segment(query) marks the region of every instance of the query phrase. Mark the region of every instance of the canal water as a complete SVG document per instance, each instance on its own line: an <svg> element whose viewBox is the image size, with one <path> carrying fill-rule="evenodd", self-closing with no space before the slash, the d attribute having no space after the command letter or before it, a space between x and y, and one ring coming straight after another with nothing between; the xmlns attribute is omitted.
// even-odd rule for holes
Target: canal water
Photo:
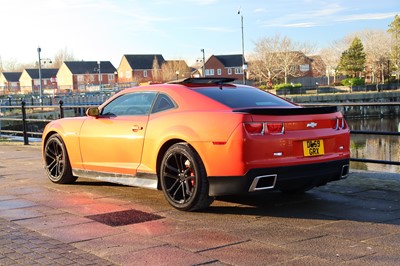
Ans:
<svg viewBox="0 0 400 266"><path fill-rule="evenodd" d="M356 158L361 158L379 160L393 161L400 162L400 136L367 135L355 134L351 134L351 157ZM400 117L386 117L384 118L364 118L360 119L352 118L348 118L347 121L351 130L377 131L392 132L400 132ZM377 164L357 162L351 162L351 169L375 171L380 171L396 173L400 173L400 166L384 164Z"/></svg>

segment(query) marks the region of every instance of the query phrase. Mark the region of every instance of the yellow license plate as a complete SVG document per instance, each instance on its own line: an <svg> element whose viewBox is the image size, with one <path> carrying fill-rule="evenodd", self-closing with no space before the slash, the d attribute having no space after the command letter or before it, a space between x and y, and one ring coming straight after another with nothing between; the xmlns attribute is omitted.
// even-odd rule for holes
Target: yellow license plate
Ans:
<svg viewBox="0 0 400 266"><path fill-rule="evenodd" d="M314 156L323 155L324 153L324 144L322 139L320 140L311 140L303 141L303 148L304 156Z"/></svg>

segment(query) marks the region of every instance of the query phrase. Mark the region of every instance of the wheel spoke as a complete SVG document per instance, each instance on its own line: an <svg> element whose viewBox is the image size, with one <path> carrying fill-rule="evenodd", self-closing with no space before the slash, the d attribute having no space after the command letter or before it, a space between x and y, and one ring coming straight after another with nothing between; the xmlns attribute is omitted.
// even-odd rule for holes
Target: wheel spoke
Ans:
<svg viewBox="0 0 400 266"><path fill-rule="evenodd" d="M173 166L168 162L166 164L166 168L172 171L177 174L179 173L179 170ZM166 171L165 173L167 173ZM175 176L174 178L176 178Z"/></svg>

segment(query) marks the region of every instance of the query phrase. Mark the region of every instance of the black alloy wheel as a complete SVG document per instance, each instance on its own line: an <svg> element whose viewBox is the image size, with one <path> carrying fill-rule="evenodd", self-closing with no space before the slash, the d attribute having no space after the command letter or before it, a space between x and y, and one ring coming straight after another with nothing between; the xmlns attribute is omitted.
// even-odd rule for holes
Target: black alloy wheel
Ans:
<svg viewBox="0 0 400 266"><path fill-rule="evenodd" d="M47 140L44 149L44 153L45 169L48 177L52 182L57 183L66 184L75 182L77 178L72 175L72 171L69 159L65 145L58 134L54 134Z"/></svg>
<svg viewBox="0 0 400 266"><path fill-rule="evenodd" d="M186 143L177 143L169 148L165 154L162 161L160 175L161 187L168 202L177 209L185 211L192 211L207 208L215 198L208 196L208 183L205 168L199 156L195 150Z"/></svg>

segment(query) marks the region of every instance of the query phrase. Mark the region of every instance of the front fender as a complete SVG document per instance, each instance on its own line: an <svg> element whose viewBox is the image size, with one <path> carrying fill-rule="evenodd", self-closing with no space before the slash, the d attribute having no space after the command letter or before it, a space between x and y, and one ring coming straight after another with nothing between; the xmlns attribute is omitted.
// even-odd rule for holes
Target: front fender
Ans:
<svg viewBox="0 0 400 266"><path fill-rule="evenodd" d="M59 119L51 122L47 124L44 130L42 137L42 150L43 154L47 139L52 135L57 133L61 138L66 147L69 158L72 168L82 168L82 159L80 151L79 135L80 129L86 117L81 118L69 118Z"/></svg>

